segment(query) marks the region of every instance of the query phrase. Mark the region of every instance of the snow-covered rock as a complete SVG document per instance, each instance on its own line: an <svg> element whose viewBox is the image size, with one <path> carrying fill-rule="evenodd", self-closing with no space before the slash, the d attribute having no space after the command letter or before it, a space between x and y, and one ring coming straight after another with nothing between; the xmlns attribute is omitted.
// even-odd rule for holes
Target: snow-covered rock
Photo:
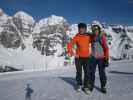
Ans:
<svg viewBox="0 0 133 100"><path fill-rule="evenodd" d="M42 19L37 23L36 24L33 31L34 43L33 42L34 47L37 47L40 51L45 53L46 55L54 55L54 53L59 56L63 54L63 51L61 49L56 49L55 51L55 45L57 48L57 45L61 47L60 48L62 47L63 50L64 45L65 47L66 39L65 41L66 37L67 39L65 30L68 26L68 22L62 17L53 15L47 18L43 19ZM56 53L58 52L59 54ZM62 51L62 53L60 52ZM47 54L46 53L47 51Z"/></svg>
<svg viewBox="0 0 133 100"><path fill-rule="evenodd" d="M73 37L78 33L78 24L72 24L70 27L69 31L70 29L70 31L68 35L72 38Z"/></svg>
<svg viewBox="0 0 133 100"><path fill-rule="evenodd" d="M33 29L34 23L35 22L33 18L34 17L32 17L28 14L22 11L20 11L16 13L13 17L14 24L15 24L18 29L21 33L22 36L24 37L28 37L29 35L29 33L30 35Z"/></svg>
<svg viewBox="0 0 133 100"><path fill-rule="evenodd" d="M0 36L1 40L1 43L4 47L9 48L18 48L20 46L22 39L21 41L21 36L19 31L14 23L12 19L12 17L8 18L8 20L6 21L7 22L3 24L3 29L1 33L1 38Z"/></svg>
<svg viewBox="0 0 133 100"><path fill-rule="evenodd" d="M5 14L1 8L0 11L0 34L2 32L4 27L3 28L3 24L5 24L8 19L8 15Z"/></svg>
<svg viewBox="0 0 133 100"><path fill-rule="evenodd" d="M4 15L0 17L0 20L2 20L0 25L1 27L0 26L1 32L0 32L1 34L1 42L5 47L10 48L15 48L13 47L17 48L21 46L22 46L23 50L25 48L24 44L25 38L26 38L32 33L34 24L34 20L31 16L24 12L20 11L16 13L16 15L15 13L13 17L9 16L11 17L7 17L5 13Z"/></svg>

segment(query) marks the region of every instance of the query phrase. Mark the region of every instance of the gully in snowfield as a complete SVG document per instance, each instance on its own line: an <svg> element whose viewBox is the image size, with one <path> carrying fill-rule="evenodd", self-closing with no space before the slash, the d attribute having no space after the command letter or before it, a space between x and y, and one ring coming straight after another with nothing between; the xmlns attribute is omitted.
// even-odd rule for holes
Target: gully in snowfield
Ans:
<svg viewBox="0 0 133 100"><path fill-rule="evenodd" d="M105 67L109 66L108 65L109 55L109 50L107 44L107 42L106 37L104 32L103 34L102 30L101 32L102 26L99 22L95 21L92 24L91 28L92 30L93 36L91 37L92 39L92 43L91 45L92 49L92 53L91 66L89 67L90 69L90 85L91 83L90 87L91 86L90 90L92 91L94 87L95 75L97 65L98 66L100 79L101 85L101 91L104 93L106 93L106 87L107 79L105 71Z"/></svg>
<svg viewBox="0 0 133 100"><path fill-rule="evenodd" d="M90 36L86 33L87 27L87 25L83 23L79 23L81 24L78 24L78 32L73 38L67 45L68 53L71 56L75 55L73 56L75 56L75 60L76 72L77 70L76 75L77 87L77 91L81 91L82 87L82 68L83 66L84 74L84 80L83 89L86 94L89 94L90 93L89 86L89 68L90 64L89 61L91 53L90 52L90 46L91 48L90 43L91 43ZM76 45L76 54L74 54L73 50L73 46Z"/></svg>

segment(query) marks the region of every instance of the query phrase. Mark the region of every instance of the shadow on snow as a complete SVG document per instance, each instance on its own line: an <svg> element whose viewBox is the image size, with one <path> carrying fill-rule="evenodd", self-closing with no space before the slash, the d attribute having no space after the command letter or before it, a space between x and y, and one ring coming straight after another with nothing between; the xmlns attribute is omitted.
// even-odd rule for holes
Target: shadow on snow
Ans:
<svg viewBox="0 0 133 100"><path fill-rule="evenodd" d="M133 73L129 72L125 72L117 71L109 71L109 73L114 74L120 74L129 75L133 75Z"/></svg>
<svg viewBox="0 0 133 100"><path fill-rule="evenodd" d="M72 77L58 77L67 83L71 85L73 85L71 86L75 89L73 90L76 90L76 79ZM101 92L101 88L95 85L94 87L97 91Z"/></svg>

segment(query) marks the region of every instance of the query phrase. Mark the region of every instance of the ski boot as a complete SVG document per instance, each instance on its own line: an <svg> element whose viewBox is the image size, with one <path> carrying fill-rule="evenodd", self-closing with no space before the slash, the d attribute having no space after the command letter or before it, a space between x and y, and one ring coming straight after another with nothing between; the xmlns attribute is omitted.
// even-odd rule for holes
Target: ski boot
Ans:
<svg viewBox="0 0 133 100"><path fill-rule="evenodd" d="M82 86L81 85L77 85L76 90L78 92L80 92L82 88Z"/></svg>
<svg viewBox="0 0 133 100"><path fill-rule="evenodd" d="M106 87L101 87L101 92L105 94L107 93Z"/></svg>
<svg viewBox="0 0 133 100"><path fill-rule="evenodd" d="M101 92L105 94L107 93L106 86L106 81L101 81Z"/></svg>
<svg viewBox="0 0 133 100"><path fill-rule="evenodd" d="M85 94L90 95L91 93L90 89L89 88L85 88L84 86L83 90Z"/></svg>

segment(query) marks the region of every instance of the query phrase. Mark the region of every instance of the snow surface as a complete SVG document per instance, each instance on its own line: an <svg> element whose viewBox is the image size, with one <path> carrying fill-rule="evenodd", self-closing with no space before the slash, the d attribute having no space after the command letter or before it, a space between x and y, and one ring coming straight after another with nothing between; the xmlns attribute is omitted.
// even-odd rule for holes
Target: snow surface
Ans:
<svg viewBox="0 0 133 100"><path fill-rule="evenodd" d="M27 84L30 84L31 88L35 91L31 94L31 100L132 100L133 94L133 87L132 89L133 83L133 76L132 78L133 72L133 66L132 68L133 62L131 61L122 61L118 62L113 62L107 69L108 82L107 87L107 94L102 94L99 90L100 85L99 80L98 71L96 74L96 82L95 86L96 86L94 90L90 96L86 95L83 91L79 93L75 91L75 83L76 85L75 76L75 68L71 67L61 70L56 70L50 71L44 72L46 71L22 72L12 73L0 74L0 94L1 100L25 100L25 97L26 91L25 91Z"/></svg>

